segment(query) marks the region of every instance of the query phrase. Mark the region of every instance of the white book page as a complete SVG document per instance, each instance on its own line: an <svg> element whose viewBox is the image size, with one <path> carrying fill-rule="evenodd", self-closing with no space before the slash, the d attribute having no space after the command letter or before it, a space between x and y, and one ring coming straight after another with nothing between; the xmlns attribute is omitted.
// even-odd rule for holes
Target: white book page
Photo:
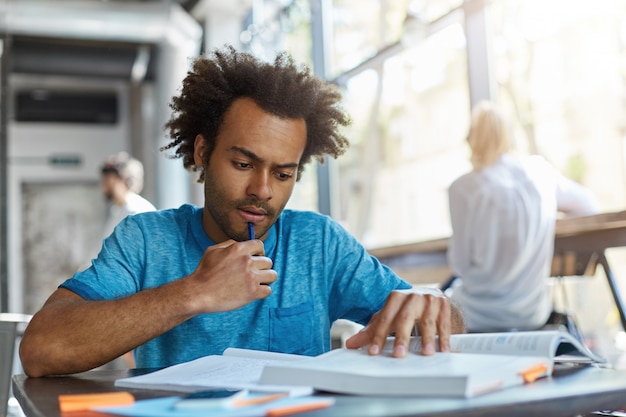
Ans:
<svg viewBox="0 0 626 417"><path fill-rule="evenodd" d="M481 333L453 334L450 338L450 347L452 352L509 355L540 356L550 358L553 356L553 343L555 335L551 332L508 332L506 333ZM412 337L409 344L409 351L420 354L422 350L421 337ZM389 338L385 344L384 351L391 352L393 348L394 338ZM439 345L435 346L439 351Z"/></svg>
<svg viewBox="0 0 626 417"><path fill-rule="evenodd" d="M247 389L251 391L276 392L289 392L291 396L306 395L312 392L312 388L304 387L259 385L258 382L265 365L275 363L284 363L289 361L232 356L211 355L188 362L172 366L144 375L120 379L115 382L115 386L134 388L161 389L188 392L217 388L236 389Z"/></svg>
<svg viewBox="0 0 626 417"><path fill-rule="evenodd" d="M577 358L576 361L605 362L605 360L591 351L568 333L559 331L538 331L527 331L492 333L453 334L450 338L451 350L455 352L526 356L541 356L554 360L558 350L564 350L567 352L558 352L558 361L573 361L569 358ZM421 338L413 337L410 342L409 350L417 353L421 352ZM385 350L391 351L394 340L390 337L385 346Z"/></svg>
<svg viewBox="0 0 626 417"><path fill-rule="evenodd" d="M549 358L553 358L555 347L555 342L559 340L559 335L549 331L539 331L535 332L513 332L497 333L465 334L453 335L450 342L452 351L471 353L479 353L529 356L541 356Z"/></svg>

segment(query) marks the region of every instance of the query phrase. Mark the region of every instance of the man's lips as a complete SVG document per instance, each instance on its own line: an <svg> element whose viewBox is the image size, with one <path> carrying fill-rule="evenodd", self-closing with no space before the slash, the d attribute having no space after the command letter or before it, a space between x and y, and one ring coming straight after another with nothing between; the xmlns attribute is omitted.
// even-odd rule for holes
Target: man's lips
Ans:
<svg viewBox="0 0 626 417"><path fill-rule="evenodd" d="M251 222L255 223L264 220L267 215L265 211L257 208L239 208L238 211L239 213L246 222Z"/></svg>

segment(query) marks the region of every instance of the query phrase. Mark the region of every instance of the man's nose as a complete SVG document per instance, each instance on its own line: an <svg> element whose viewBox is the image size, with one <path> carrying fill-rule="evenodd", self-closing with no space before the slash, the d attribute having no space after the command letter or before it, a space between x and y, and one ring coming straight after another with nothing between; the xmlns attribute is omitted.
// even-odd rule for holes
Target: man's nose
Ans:
<svg viewBox="0 0 626 417"><path fill-rule="evenodd" d="M254 175L252 181L248 187L248 194L254 196L260 200L266 201L271 199L273 196L273 194L270 182L270 178L271 178L269 173L263 172Z"/></svg>

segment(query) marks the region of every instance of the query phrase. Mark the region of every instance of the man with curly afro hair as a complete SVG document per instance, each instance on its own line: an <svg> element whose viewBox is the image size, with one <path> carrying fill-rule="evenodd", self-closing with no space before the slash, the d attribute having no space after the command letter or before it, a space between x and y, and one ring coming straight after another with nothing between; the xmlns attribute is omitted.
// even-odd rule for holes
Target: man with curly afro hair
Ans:
<svg viewBox="0 0 626 417"><path fill-rule="evenodd" d="M339 129L350 121L340 107L341 96L336 87L313 76L306 67L299 67L283 52L271 64L229 47L196 59L185 79L180 94L172 99L173 117L166 123L172 141L162 149L173 151L187 169L199 172L199 181L204 183L204 207L190 205L127 217L104 242L101 252L90 267L62 283L31 321L19 346L23 368L29 376L74 373L97 367L131 350L138 368L163 367L222 352L232 347L311 355L318 355L331 349L330 328L335 319L349 319L367 326L345 343L352 349L368 345L369 354L379 354L388 334L396 333L393 356L405 356L411 331L417 325L423 338L423 352L433 354L438 334L440 349L449 350L449 333L464 331L461 315L438 290L414 289L371 255L344 228L330 218L317 213L284 209L307 162L341 155L349 144Z"/></svg>

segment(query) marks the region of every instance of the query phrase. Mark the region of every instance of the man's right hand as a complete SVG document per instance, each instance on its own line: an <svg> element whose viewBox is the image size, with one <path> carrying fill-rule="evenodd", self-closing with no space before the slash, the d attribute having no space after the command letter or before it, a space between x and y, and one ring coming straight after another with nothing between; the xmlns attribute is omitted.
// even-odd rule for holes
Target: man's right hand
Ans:
<svg viewBox="0 0 626 417"><path fill-rule="evenodd" d="M277 272L271 269L273 264L271 259L264 256L264 249L263 242L259 240L252 240L239 242L229 240L207 248L196 270L184 279L192 283L190 295L194 301L192 309L196 314L229 311L243 306L255 300L268 297L271 293L271 289L269 285L277 279Z"/></svg>

